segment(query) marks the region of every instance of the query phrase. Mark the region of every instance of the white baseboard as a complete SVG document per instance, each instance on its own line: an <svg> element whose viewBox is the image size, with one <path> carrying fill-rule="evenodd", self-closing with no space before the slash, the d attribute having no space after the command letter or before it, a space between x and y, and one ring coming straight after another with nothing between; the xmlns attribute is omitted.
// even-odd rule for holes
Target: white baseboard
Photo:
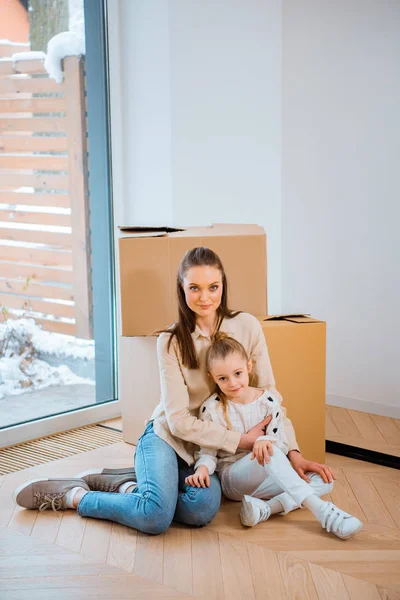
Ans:
<svg viewBox="0 0 400 600"><path fill-rule="evenodd" d="M331 394L326 394L326 404L332 406L349 409L372 414L393 418L400 419L400 405L392 405L382 404L366 400L359 399Z"/></svg>

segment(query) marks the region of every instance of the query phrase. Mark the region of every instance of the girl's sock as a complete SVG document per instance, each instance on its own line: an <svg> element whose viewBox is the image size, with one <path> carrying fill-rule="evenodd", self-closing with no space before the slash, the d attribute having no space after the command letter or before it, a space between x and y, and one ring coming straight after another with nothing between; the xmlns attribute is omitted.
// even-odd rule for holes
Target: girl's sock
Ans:
<svg viewBox="0 0 400 600"><path fill-rule="evenodd" d="M315 494L312 494L309 496L304 500L303 500L302 504L311 511L318 520L320 520L321 509L326 505L326 502L322 500Z"/></svg>
<svg viewBox="0 0 400 600"><path fill-rule="evenodd" d="M268 506L269 506L271 513L271 515L276 514L278 514L284 511L284 508L280 501L275 498L265 501Z"/></svg>
<svg viewBox="0 0 400 600"><path fill-rule="evenodd" d="M66 508L75 509L76 509L76 507L73 503L74 498L76 493L80 490L84 490L85 494L88 491L81 487L75 487L71 489L65 494L65 504ZM84 494L82 494L82 498Z"/></svg>
<svg viewBox="0 0 400 600"><path fill-rule="evenodd" d="M137 485L138 484L132 481L129 481L122 484L118 487L118 493L131 493Z"/></svg>

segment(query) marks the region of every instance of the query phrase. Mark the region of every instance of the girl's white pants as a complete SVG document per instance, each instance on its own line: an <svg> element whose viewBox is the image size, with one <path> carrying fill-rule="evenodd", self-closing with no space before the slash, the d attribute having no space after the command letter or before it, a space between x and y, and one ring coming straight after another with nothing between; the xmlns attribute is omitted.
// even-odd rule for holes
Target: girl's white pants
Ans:
<svg viewBox="0 0 400 600"><path fill-rule="evenodd" d="M312 494L322 496L331 492L333 488L333 483L324 483L321 477L315 473L306 473L310 480L310 484L306 483L296 472L291 465L289 460L279 448L275 447L274 452L268 463L261 466L256 459L251 460L251 453L224 469L221 475L221 484L224 495L231 500L241 501L244 495L247 495L265 500L275 498L280 501L285 510L280 514L285 514L300 507L303 501Z"/></svg>

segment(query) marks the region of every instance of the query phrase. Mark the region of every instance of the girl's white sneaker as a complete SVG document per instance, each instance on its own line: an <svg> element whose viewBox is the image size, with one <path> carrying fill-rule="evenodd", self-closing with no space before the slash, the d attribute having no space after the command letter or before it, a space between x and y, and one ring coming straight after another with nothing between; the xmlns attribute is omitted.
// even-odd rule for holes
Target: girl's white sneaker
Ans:
<svg viewBox="0 0 400 600"><path fill-rule="evenodd" d="M240 513L240 517L242 524L248 527L254 526L261 522L266 521L270 517L271 513L270 508L266 502L260 499L245 495L242 500L242 504Z"/></svg>
<svg viewBox="0 0 400 600"><path fill-rule="evenodd" d="M325 528L328 533L332 533L341 539L348 539L352 537L360 531L363 525L363 523L357 518L345 512L332 503L327 501L319 514L319 519L323 528Z"/></svg>

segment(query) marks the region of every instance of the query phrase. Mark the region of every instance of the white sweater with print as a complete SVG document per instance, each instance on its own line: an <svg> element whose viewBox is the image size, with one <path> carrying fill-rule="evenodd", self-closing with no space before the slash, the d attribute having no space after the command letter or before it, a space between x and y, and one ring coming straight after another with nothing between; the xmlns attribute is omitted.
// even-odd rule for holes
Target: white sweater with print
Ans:
<svg viewBox="0 0 400 600"><path fill-rule="evenodd" d="M242 404L227 400L227 413L233 430L245 434L253 427L259 423L267 416L272 415L272 419L264 435L257 439L264 439L273 441L275 446L279 448L286 455L289 447L284 425L284 412L281 408L280 399L266 389L259 398L248 404ZM195 468L201 465L207 466L210 475L216 471L221 472L230 465L248 454L247 450L239 451L233 455L225 451L202 447L195 455ZM217 393L213 394L202 405L199 412L199 418L204 421L209 420L227 427L222 405Z"/></svg>

